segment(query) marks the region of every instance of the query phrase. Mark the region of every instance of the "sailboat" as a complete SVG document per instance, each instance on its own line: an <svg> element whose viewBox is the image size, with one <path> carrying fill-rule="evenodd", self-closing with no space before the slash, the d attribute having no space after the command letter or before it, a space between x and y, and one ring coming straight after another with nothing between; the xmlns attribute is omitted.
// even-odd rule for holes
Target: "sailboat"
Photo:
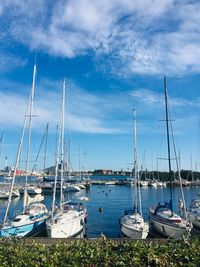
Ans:
<svg viewBox="0 0 200 267"><path fill-rule="evenodd" d="M55 238L64 238L77 237L81 235L84 230L86 221L86 217L87 215L86 210L81 203L64 202L64 196L63 192L64 190L63 186L64 158L64 122L65 100L65 89L66 83L64 79L63 85L62 102L61 123L60 132L57 128L56 160L55 179L54 187L51 217L47 221L47 233L48 237ZM57 181L58 173L59 158L59 154L60 140L61 142L61 147L60 164L61 168L60 173L61 177L60 198L60 206L56 207L55 202ZM61 134L61 139L60 137Z"/></svg>
<svg viewBox="0 0 200 267"><path fill-rule="evenodd" d="M139 178L138 166L137 157L136 136L136 111L135 109L133 110L134 114L134 174L136 182L135 185L135 204L134 209L128 210L125 211L124 215L120 220L120 224L121 232L126 236L133 239L146 239L147 236L149 231L149 226L147 222L144 222L144 220L142 216L141 199L140 189ZM139 206L139 211L138 208L138 204Z"/></svg>
<svg viewBox="0 0 200 267"><path fill-rule="evenodd" d="M8 187L2 187L0 190L0 199L8 199L10 194L10 188ZM20 195L19 191L16 187L14 190L13 188L12 194L12 198L19 197Z"/></svg>
<svg viewBox="0 0 200 267"><path fill-rule="evenodd" d="M36 64L34 64L33 79L31 91L28 103L27 110L22 131L15 164L14 173L11 185L10 193L7 206L3 224L2 228L0 230L0 237L8 237L19 236L17 237L31 236L35 235L44 230L46 225L46 220L49 216L45 205L39 202L35 202L33 203L28 195L27 190L27 185L28 169L30 148L31 130L32 112L35 87L36 71ZM15 217L10 222L8 219L8 214L11 202L11 200L14 188L15 179L21 153L24 136L26 126L28 121L28 140L26 162L26 173L24 195L23 212Z"/></svg>
<svg viewBox="0 0 200 267"><path fill-rule="evenodd" d="M169 128L170 125L172 130L172 124L169 125L169 117L170 115L168 107L168 97L167 92L166 77L164 77L165 104L166 121L167 137L168 160L169 169L170 177L170 198L169 202L165 202L164 204L159 203L157 206L151 206L149 212L150 222L154 230L160 234L166 237L171 238L178 239L183 237L183 235L187 236L190 232L192 228L192 224L188 221L187 216L185 211L184 218L174 212L173 206L172 191L172 179L171 174L172 176L171 161L170 147ZM174 140L173 135L173 131L172 133L172 137L174 148L175 156L177 160ZM178 163L176 160L179 176L180 181L181 179ZM185 198L181 190L183 199ZM180 185L181 187L181 182Z"/></svg>
<svg viewBox="0 0 200 267"><path fill-rule="evenodd" d="M200 229L200 194L197 194L197 197L191 201L188 212L187 213L188 216L190 220L194 226L195 227L199 229Z"/></svg>

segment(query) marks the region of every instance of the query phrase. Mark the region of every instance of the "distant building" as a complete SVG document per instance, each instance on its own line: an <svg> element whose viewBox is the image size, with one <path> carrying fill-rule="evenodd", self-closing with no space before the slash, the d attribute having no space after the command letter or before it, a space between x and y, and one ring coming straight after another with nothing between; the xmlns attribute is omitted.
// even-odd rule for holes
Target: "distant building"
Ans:
<svg viewBox="0 0 200 267"><path fill-rule="evenodd" d="M114 172L112 170L98 169L99 170L94 170L93 174L96 175L110 175Z"/></svg>

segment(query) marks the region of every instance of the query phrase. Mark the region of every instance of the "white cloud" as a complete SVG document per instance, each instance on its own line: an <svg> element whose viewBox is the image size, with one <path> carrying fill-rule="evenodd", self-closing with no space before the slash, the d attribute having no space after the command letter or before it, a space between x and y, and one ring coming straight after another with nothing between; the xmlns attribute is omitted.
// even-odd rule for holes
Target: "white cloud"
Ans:
<svg viewBox="0 0 200 267"><path fill-rule="evenodd" d="M137 100L138 103L145 106L146 107L154 107L155 109L159 109L162 107L164 107L164 90L163 93L162 93L158 91L141 88L140 89L134 90L130 92L131 97L132 97ZM185 98L177 97L171 97L169 94L168 97L168 103L173 109L173 111L175 106L178 110L178 108L189 107L195 108L193 107L199 108L200 106L200 100L198 99L192 99L190 100Z"/></svg>
<svg viewBox="0 0 200 267"><path fill-rule="evenodd" d="M14 69L14 68L21 67L25 66L27 62L27 60L11 54L8 54L0 53L0 71L3 72Z"/></svg>
<svg viewBox="0 0 200 267"><path fill-rule="evenodd" d="M108 108L102 109L104 99L94 95L87 93L83 90L70 84L67 88L66 109L66 130L89 133L110 134L120 133L125 131L120 130L120 127L114 123L107 123L107 116L112 112ZM61 86L59 82L43 80L42 79L36 87L34 106L33 114L38 116L33 118L33 127L38 131L42 131L48 121L53 128L59 123L61 102ZM28 93L27 94L27 98L21 90L15 93L11 93L9 89L5 91L0 93L0 123L3 129L14 129L22 126L28 99ZM21 87L25 89L25 85L10 84L5 82L4 87L6 88L15 86L17 88Z"/></svg>
<svg viewBox="0 0 200 267"><path fill-rule="evenodd" d="M129 76L135 73L155 75L160 74L180 75L193 72L199 72L200 65L197 59L200 53L199 48L200 39L199 34L199 30L200 16L198 11L200 6L198 2L167 0L160 1L156 0L138 0L134 1L124 0L99 1L85 0L60 0L50 4L43 0L31 1L7 0L1 7L1 14L5 16L10 16L9 30L13 38L27 45L32 49L40 49L52 55L72 58L78 55L83 55L92 52L96 57L98 67L101 60L104 69L118 75Z"/></svg>
<svg viewBox="0 0 200 267"><path fill-rule="evenodd" d="M130 133L132 130L132 108L136 107L139 119L138 122L139 133L148 134L159 130L157 126L159 120L164 118L164 94L159 91L142 88L137 88L130 90L121 91L121 93L115 94L115 90L111 93L98 93L88 93L83 89L76 86L73 81L68 81L66 95L66 131L78 132L96 134L117 134ZM33 113L38 116L33 118L33 129L42 133L48 121L52 131L59 122L61 101L61 82L42 79L37 82L35 94L34 109ZM24 117L27 104L30 85L26 85L7 83L1 81L1 87L6 89L0 93L0 123L3 130L21 128ZM169 101L171 109L172 117L176 119L176 126L180 133L185 125L181 123L188 119L192 125L198 120L194 116L194 110L199 111L200 103L200 99L193 99L189 100L179 97L172 97L170 94ZM15 91L7 89L18 88ZM188 117L193 118L191 121Z"/></svg>

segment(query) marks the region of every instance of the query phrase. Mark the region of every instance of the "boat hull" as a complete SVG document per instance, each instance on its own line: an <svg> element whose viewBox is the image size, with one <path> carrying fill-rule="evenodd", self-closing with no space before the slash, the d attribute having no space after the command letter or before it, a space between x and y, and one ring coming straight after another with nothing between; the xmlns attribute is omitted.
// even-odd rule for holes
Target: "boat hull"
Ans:
<svg viewBox="0 0 200 267"><path fill-rule="evenodd" d="M131 228L124 224L121 224L121 230L122 234L129 238L134 239L146 239L148 235L149 229L147 222L146 224L145 222L143 230L137 229L135 229Z"/></svg>
<svg viewBox="0 0 200 267"><path fill-rule="evenodd" d="M34 221L31 223L19 226L4 226L0 231L0 237L23 237L34 236L38 234L44 230L46 226L46 219L47 218L35 221Z"/></svg>
<svg viewBox="0 0 200 267"><path fill-rule="evenodd" d="M188 217L194 227L200 229L200 211L197 213L195 213L191 211L188 212Z"/></svg>
<svg viewBox="0 0 200 267"><path fill-rule="evenodd" d="M53 223L49 222L47 224L47 233L48 237L55 238L73 238L77 237L84 231L85 225L85 213L80 214L73 216L69 216L69 214L65 213L57 220L58 221Z"/></svg>
<svg viewBox="0 0 200 267"><path fill-rule="evenodd" d="M142 216L138 213L133 213L135 214L126 214L122 217L120 221L121 229L122 234L132 239L146 239L147 236L149 231L149 224L145 222L144 221ZM131 211L129 210L128 212L128 210L124 212L127 213Z"/></svg>
<svg viewBox="0 0 200 267"><path fill-rule="evenodd" d="M166 237L176 239L180 239L187 235L191 231L190 226L181 226L177 224L169 223L165 222L161 220L159 220L153 216L150 216L150 222L153 229L154 230L158 233Z"/></svg>

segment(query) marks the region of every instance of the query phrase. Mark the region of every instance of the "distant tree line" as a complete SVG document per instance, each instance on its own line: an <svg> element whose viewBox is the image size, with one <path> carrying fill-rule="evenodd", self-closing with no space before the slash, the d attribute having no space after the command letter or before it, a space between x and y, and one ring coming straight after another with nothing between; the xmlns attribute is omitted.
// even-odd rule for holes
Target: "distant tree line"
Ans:
<svg viewBox="0 0 200 267"><path fill-rule="evenodd" d="M162 181L170 181L170 176L172 180L174 180L178 179L178 172L176 172L172 171L171 173L167 172L151 171L152 172L147 171L143 171L140 176L141 180L154 179ZM200 172L193 172L189 170L181 170L180 173L182 179L190 181L195 181L199 179L200 177Z"/></svg>

